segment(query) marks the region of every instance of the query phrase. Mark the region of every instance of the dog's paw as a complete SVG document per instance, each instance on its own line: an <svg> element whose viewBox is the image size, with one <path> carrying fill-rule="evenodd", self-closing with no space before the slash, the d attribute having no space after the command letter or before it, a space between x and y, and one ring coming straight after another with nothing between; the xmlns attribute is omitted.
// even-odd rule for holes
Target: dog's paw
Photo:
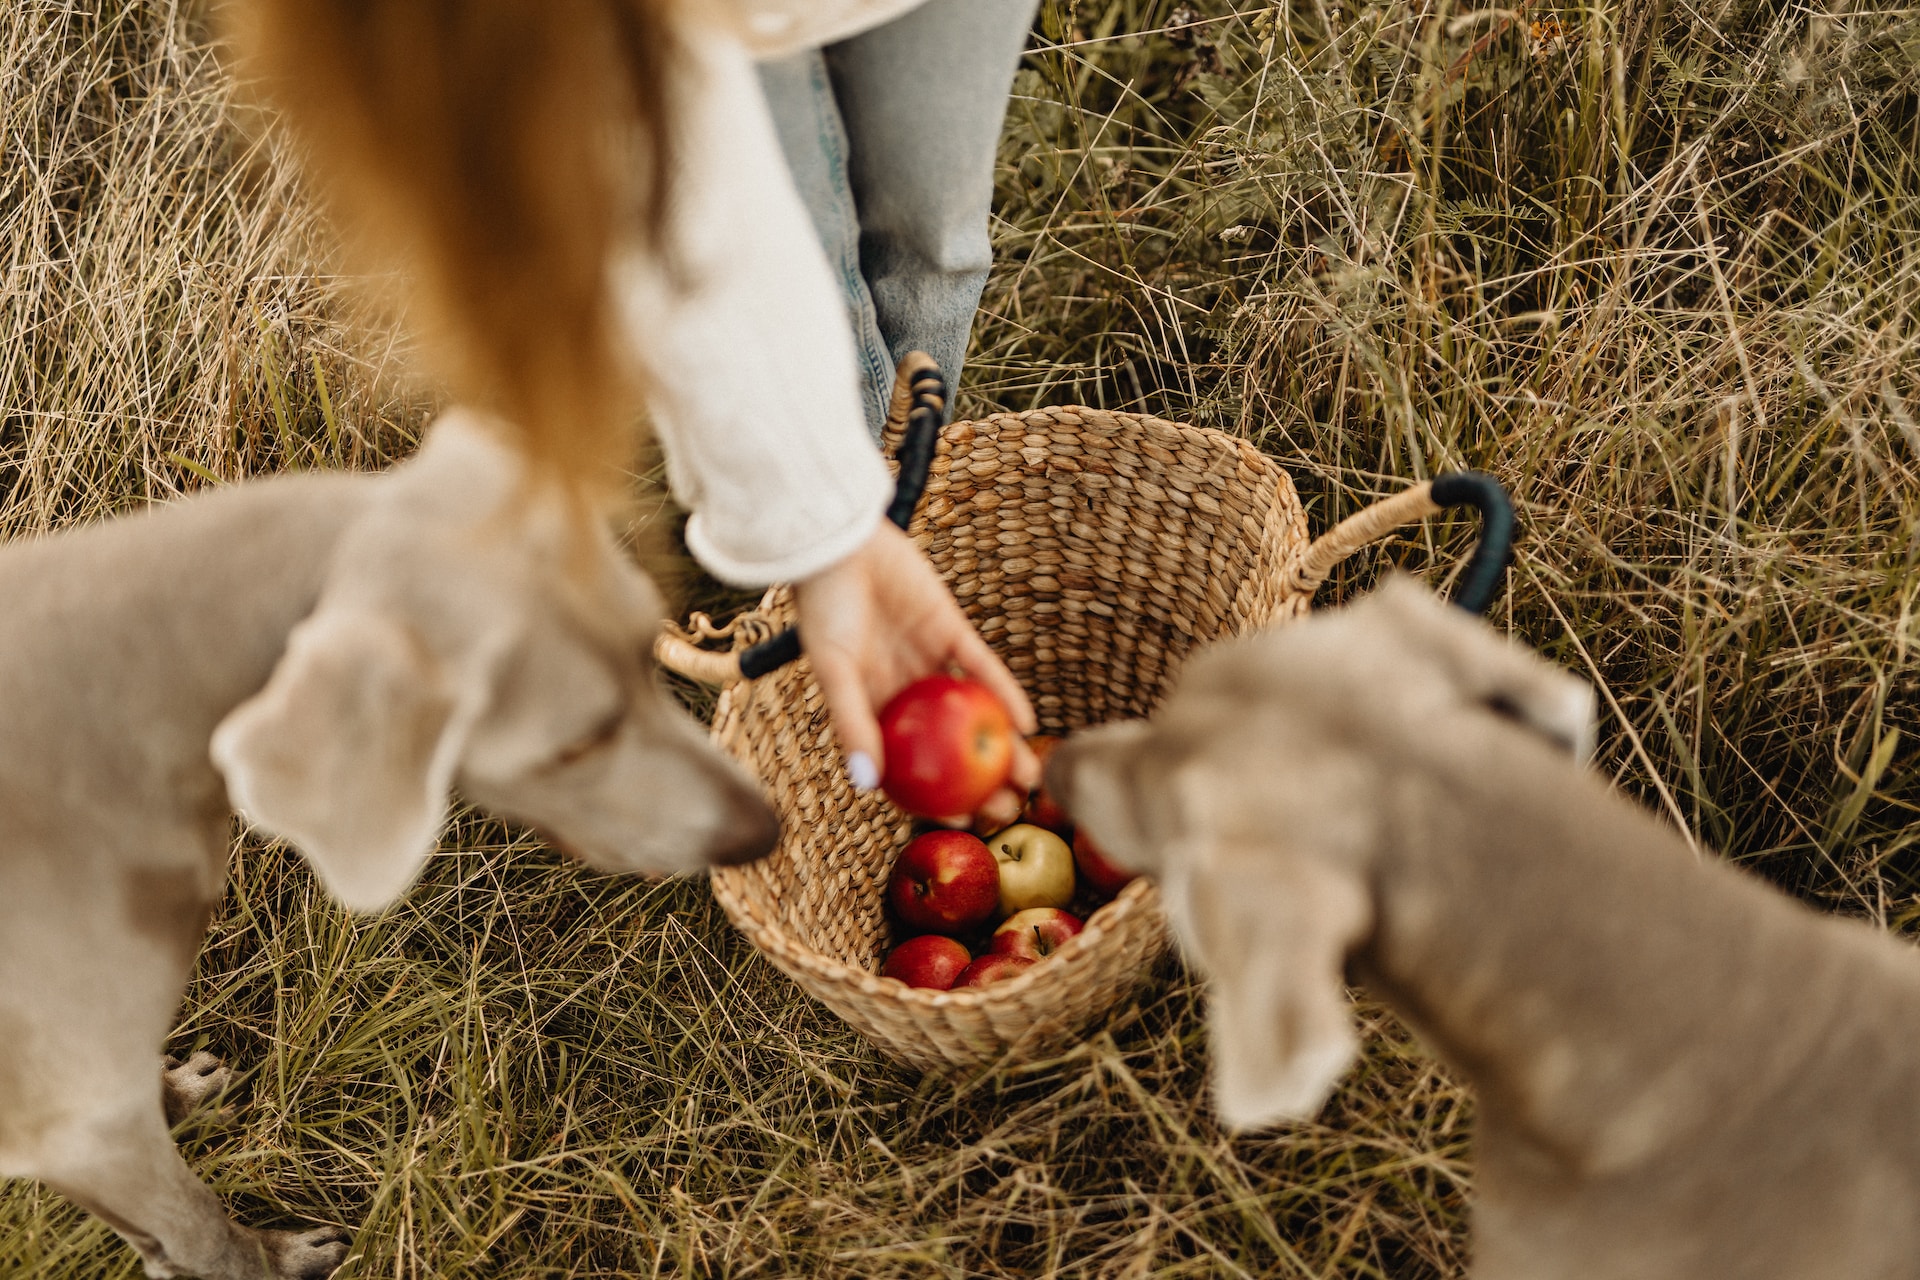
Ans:
<svg viewBox="0 0 1920 1280"><path fill-rule="evenodd" d="M266 1255L273 1280L326 1280L344 1261L350 1250L352 1233L344 1227L329 1226L299 1230L259 1230L255 1233Z"/></svg>
<svg viewBox="0 0 1920 1280"><path fill-rule="evenodd" d="M184 1062L170 1054L163 1058L162 1082L165 1111L169 1125L177 1125L224 1094L233 1081L233 1072L215 1055L203 1051L194 1053ZM232 1119L230 1110L222 1108L205 1119L224 1123Z"/></svg>

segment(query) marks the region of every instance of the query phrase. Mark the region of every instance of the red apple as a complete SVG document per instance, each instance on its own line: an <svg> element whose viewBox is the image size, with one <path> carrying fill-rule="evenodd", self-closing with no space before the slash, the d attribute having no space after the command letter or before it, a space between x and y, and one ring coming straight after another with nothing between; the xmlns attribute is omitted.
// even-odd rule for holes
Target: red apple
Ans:
<svg viewBox="0 0 1920 1280"><path fill-rule="evenodd" d="M885 761L881 787L900 808L922 817L943 818L970 815L1008 781L1013 761L1015 733L1006 709L982 683L938 673L915 681L889 701L879 715Z"/></svg>
<svg viewBox="0 0 1920 1280"><path fill-rule="evenodd" d="M1001 914L1008 916L1032 907L1064 907L1072 898L1075 884L1073 854L1064 840L1046 829L1028 824L1016 824L990 837L988 844L999 865L998 903Z"/></svg>
<svg viewBox="0 0 1920 1280"><path fill-rule="evenodd" d="M1044 783L1032 792L1020 816L1021 821L1062 833L1072 822L1064 809L1047 793ZM1028 745L1036 757L1043 771L1049 756L1062 739L1054 735L1038 734L1027 739Z"/></svg>
<svg viewBox="0 0 1920 1280"><path fill-rule="evenodd" d="M972 958L966 947L954 939L935 934L925 934L905 940L889 953L880 971L882 976L895 978L913 987L944 990L953 986L960 975L970 966Z"/></svg>
<svg viewBox="0 0 1920 1280"><path fill-rule="evenodd" d="M1014 914L996 928L991 938L990 949L992 954L1009 955L1037 960L1050 955L1069 939L1082 931L1083 922L1068 912L1052 908L1031 908Z"/></svg>
<svg viewBox="0 0 1920 1280"><path fill-rule="evenodd" d="M899 855L888 882L888 901L898 918L911 929L948 934L961 933L985 922L994 912L1001 899L997 858L979 838L963 831L934 830L912 839Z"/></svg>
<svg viewBox="0 0 1920 1280"><path fill-rule="evenodd" d="M990 953L974 960L963 969L953 983L953 989L983 986L989 983L1010 977L1031 966L1035 961L1024 957Z"/></svg>
<svg viewBox="0 0 1920 1280"><path fill-rule="evenodd" d="M1072 850L1073 859L1082 876L1093 889L1104 895L1113 896L1137 877L1137 873L1126 871L1112 864L1100 851L1082 826L1076 829L1073 839Z"/></svg>

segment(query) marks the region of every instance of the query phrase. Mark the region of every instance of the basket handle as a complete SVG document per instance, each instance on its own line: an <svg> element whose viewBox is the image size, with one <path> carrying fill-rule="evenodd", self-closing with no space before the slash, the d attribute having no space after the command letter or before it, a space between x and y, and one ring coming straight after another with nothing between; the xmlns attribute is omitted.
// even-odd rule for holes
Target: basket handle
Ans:
<svg viewBox="0 0 1920 1280"><path fill-rule="evenodd" d="M886 512L886 518L903 531L908 527L924 493L941 428L946 424L948 387L936 362L926 352L912 351L898 364L883 440L894 442L898 469L895 492ZM690 679L716 686L757 678L795 661L803 652L798 628L790 626L775 635L730 653L700 648L683 628L668 622L655 638L654 655L658 663ZM703 634L723 634L709 627Z"/></svg>
<svg viewBox="0 0 1920 1280"><path fill-rule="evenodd" d="M1310 597L1341 561L1402 525L1419 521L1451 507L1471 506L1481 514L1481 531L1452 602L1471 613L1483 614L1498 591L1511 557L1515 521L1510 499L1495 479L1482 471L1445 473L1366 507L1341 522L1310 544L1288 573L1286 585Z"/></svg>

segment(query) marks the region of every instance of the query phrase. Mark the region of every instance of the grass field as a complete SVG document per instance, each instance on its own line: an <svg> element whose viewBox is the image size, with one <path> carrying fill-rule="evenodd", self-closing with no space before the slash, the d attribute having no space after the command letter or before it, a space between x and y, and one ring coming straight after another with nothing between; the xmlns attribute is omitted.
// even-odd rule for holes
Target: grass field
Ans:
<svg viewBox="0 0 1920 1280"><path fill-rule="evenodd" d="M1317 0L1276 7L1141 0L1046 0L1008 120L992 280L961 410L1084 401L1238 431L1285 462L1320 527L1408 479L1467 464L1497 472L1523 505L1523 540L1499 623L1594 680L1603 692L1602 769L1693 837L1817 904L1908 932L1920 918L1914 775L1919 506L1920 26L1907 9L1625 0L1594 6L1524 0L1515 9ZM348 921L288 853L244 844L172 1045L211 1047L248 1071L234 1125L187 1138L188 1157L251 1222L305 1216L361 1224L350 1276L1449 1276L1464 1270L1469 1101L1395 1023L1369 1008L1366 1062L1314 1124L1229 1139L1208 1110L1197 985L1171 964L1115 1019L1058 1061L924 1079L891 1066L749 952L698 884L617 882L578 871L529 839L476 819L459 822L406 906L378 920ZM15 539L277 467L378 464L404 453L430 406L390 329L351 306L284 159L233 108L200 18L174 2L15 0L0 9L0 533ZM134 1276L138 1263L103 1227L32 1184L0 1186L0 1276ZM1442 581L1467 533L1442 524L1357 561L1321 603L1364 588L1389 561Z"/></svg>

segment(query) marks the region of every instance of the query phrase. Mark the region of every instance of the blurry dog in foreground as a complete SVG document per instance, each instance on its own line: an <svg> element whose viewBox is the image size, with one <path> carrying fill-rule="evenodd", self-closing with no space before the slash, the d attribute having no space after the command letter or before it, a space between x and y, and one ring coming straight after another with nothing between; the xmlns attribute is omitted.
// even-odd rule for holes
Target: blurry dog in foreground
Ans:
<svg viewBox="0 0 1920 1280"><path fill-rule="evenodd" d="M258 827L291 840L348 907L378 910L406 890L433 847L454 787L492 811L537 825L596 869L663 874L752 859L772 849L777 824L751 782L653 688L650 651L662 604L596 521L580 517L575 490L529 466L520 450L473 417L448 415L412 460L383 475L297 474L254 482L66 534L0 549L0 931L0 1175L39 1178L102 1218L141 1252L149 1275L231 1280L318 1280L347 1255L344 1230L263 1231L237 1227L173 1148L168 1121L221 1087L226 1070L204 1053L161 1074L156 1063L224 878L229 848L229 797Z"/></svg>
<svg viewBox="0 0 1920 1280"><path fill-rule="evenodd" d="M1714 858L1695 858L1679 835L1582 767L1592 706L1586 686L1404 580L1360 603L1198 656L1152 721L1102 728L1072 739L1053 756L1047 784L1117 861L1160 877L1172 926L1209 979L1218 1108L1237 1127L1314 1114L1357 1051L1342 984L1346 974L1387 1002L1474 1086L1478 1099L1474 1274L1482 1280L1920 1277L1920 955L1872 926L1819 915Z"/></svg>

